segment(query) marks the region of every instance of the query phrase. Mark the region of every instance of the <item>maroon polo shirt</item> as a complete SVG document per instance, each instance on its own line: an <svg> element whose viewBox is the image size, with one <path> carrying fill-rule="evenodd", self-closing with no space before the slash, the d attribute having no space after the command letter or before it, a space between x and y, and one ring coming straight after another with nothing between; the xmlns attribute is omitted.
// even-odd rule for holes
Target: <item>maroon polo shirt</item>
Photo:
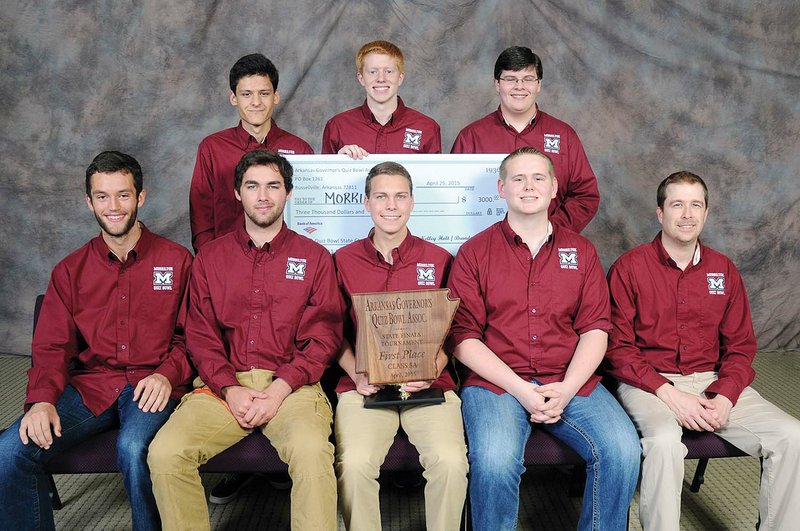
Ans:
<svg viewBox="0 0 800 531"><path fill-rule="evenodd" d="M259 149L271 150L283 154L313 154L313 150L307 142L279 128L273 119L272 126L263 143L259 143L254 137L243 128L241 123L236 127L223 130L206 137L199 145L190 191L190 218L193 249L197 252L206 243L241 226L244 218L240 202L234 196L234 169L245 153Z"/></svg>
<svg viewBox="0 0 800 531"><path fill-rule="evenodd" d="M317 383L331 359L338 353L342 338L342 310L331 254L319 244L283 226L275 238L260 249L256 247L243 227L210 242L196 256L192 271L187 327L187 348L200 376L213 392L220 395L222 387L237 385L236 373L256 369L272 370L294 390L303 385Z"/></svg>
<svg viewBox="0 0 800 531"><path fill-rule="evenodd" d="M580 232L586 227L599 209L599 193L596 177L590 165L581 142L573 128L564 122L545 113L537 108L535 121L520 132L505 122L499 106L496 111L464 127L455 139L451 153L508 154L523 146L533 147L547 154L552 159L558 184L557 197L550 203L549 218L552 223Z"/></svg>
<svg viewBox="0 0 800 531"><path fill-rule="evenodd" d="M336 154L344 145L357 144L371 154L436 153L441 153L440 125L431 118L415 110L405 106L402 99L398 96L398 105L390 120L383 126L375 118L365 101L363 105L338 114L328 121L323 132L322 154Z"/></svg>
<svg viewBox="0 0 800 531"><path fill-rule="evenodd" d="M621 381L653 393L668 380L659 373L686 374L717 370L719 379L707 388L706 392L723 394L735 404L743 389L753 381L755 373L751 366L757 347L747 296L741 276L732 261L720 253L699 243L699 261L690 264L682 271L663 248L660 232L651 243L639 246L621 256L610 268L608 278L612 300L612 333L607 354L611 374Z"/></svg>
<svg viewBox="0 0 800 531"><path fill-rule="evenodd" d="M165 376L172 386L172 398L178 398L187 391L192 371L185 352L183 325L185 320L185 309L182 304L188 281L192 257L184 247L152 233L142 224L142 235L123 263L119 261L99 235L58 263L54 269L45 295L32 343L33 366L28 372L29 379L25 404L26 410L36 402L56 403L67 384L72 384L80 394L86 407L97 416L110 407L128 382L135 388L139 381L155 372Z"/></svg>
<svg viewBox="0 0 800 531"><path fill-rule="evenodd" d="M611 330L608 289L595 248L587 239L568 229L554 225L552 234L533 260L528 246L513 232L506 218L476 235L462 245L454 261L448 281L452 297L460 297L461 301L451 328L450 343L453 347L468 339L479 339L518 375L526 380L535 379L543 383L562 381L573 356L581 334L597 329L607 332ZM464 384L481 386L500 394L505 391L468 369ZM601 377L593 374L579 391L578 395L587 396L594 388Z"/></svg>
<svg viewBox="0 0 800 531"><path fill-rule="evenodd" d="M452 260L450 253L442 248L409 233L400 246L392 250L393 264L388 264L373 245L370 237L356 241L338 250L334 255L334 260L340 289L346 306L349 310L345 327L347 340L354 346L356 334L356 320L352 305L351 295L355 293L370 293L409 290L438 289L445 287L445 283ZM449 372L445 369L431 386L447 390L455 390L455 385ZM356 386L352 379L346 373L340 380L336 389L337 393L354 390ZM426 276L421 279L419 272L423 268L427 276L433 270L432 277Z"/></svg>

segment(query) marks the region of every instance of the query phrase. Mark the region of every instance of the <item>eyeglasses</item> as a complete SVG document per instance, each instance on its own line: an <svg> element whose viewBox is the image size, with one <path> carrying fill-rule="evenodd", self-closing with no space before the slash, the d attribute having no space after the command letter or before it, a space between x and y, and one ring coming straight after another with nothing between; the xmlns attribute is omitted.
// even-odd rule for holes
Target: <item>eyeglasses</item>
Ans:
<svg viewBox="0 0 800 531"><path fill-rule="evenodd" d="M541 80L537 78L532 76L526 76L522 78L518 78L513 76L505 76L499 78L499 82L500 81L508 85L515 85L521 82L525 86L533 86L537 82Z"/></svg>

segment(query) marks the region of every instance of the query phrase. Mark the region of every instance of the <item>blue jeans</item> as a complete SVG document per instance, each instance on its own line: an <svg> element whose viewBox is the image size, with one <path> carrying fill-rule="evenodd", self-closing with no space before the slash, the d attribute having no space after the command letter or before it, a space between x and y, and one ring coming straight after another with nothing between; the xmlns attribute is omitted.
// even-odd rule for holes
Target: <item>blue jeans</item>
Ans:
<svg viewBox="0 0 800 531"><path fill-rule="evenodd" d="M117 443L117 464L123 476L123 482L131 504L133 527L135 531L158 530L162 527L153 495L149 471L146 460L148 446L158 430L167 420L178 401L170 400L163 412L145 413L138 409L138 403L133 401L133 388L127 384L114 404L96 418L83 403L81 395L69 384L56 405L62 428L62 437L55 437L50 449L44 450L31 441L25 446L19 437L20 418L0 435L0 529L29 530L54 530L53 512L49 496L49 485L41 467L59 453L101 432L120 427Z"/></svg>
<svg viewBox="0 0 800 531"><path fill-rule="evenodd" d="M576 396L571 400L559 421L553 424L536 424L536 429L545 429L575 450L586 462L586 483L578 529L584 530L623 530L627 528L628 510L638 479L641 453L639 438L628 416L613 396L600 384L586 397ZM477 531L515 530L518 516L520 478L525 469L523 463L524 449L533 428L528 413L511 394L499 395L480 386L468 386L461 389L462 409L468 439L470 472L469 491L473 528Z"/></svg>

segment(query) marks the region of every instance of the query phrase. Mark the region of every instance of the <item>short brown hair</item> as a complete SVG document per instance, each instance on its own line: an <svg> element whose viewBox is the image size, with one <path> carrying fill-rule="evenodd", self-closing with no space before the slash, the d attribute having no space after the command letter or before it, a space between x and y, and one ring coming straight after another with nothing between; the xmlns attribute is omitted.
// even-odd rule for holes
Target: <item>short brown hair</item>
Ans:
<svg viewBox="0 0 800 531"><path fill-rule="evenodd" d="M551 179L555 180L555 172L552 159L546 154L533 147L528 146L524 146L514 151L505 157L501 163L499 171L500 173L500 177L504 182L507 175L506 174L506 166L509 161L519 156L527 154L540 156L546 160L547 162Z"/></svg>
<svg viewBox="0 0 800 531"><path fill-rule="evenodd" d="M381 175L398 175L404 177L408 181L409 187L409 192L413 197L413 184L410 174L404 166L398 163L390 161L386 161L375 165L369 172L365 181L365 196L368 198L371 192L371 182L374 177Z"/></svg>
<svg viewBox="0 0 800 531"><path fill-rule="evenodd" d="M663 209L666 198L667 186L671 184L683 183L688 184L700 184L704 193L704 199L706 208L708 208L708 189L706 183L696 174L686 171L678 171L665 178L659 185L657 191L657 204L659 208Z"/></svg>
<svg viewBox="0 0 800 531"><path fill-rule="evenodd" d="M374 53L387 55L396 60L398 69L400 73L404 73L404 57L402 51L394 44L390 42L382 40L377 40L364 44L359 50L355 59L358 73L361 73L363 69L364 59L368 54Z"/></svg>

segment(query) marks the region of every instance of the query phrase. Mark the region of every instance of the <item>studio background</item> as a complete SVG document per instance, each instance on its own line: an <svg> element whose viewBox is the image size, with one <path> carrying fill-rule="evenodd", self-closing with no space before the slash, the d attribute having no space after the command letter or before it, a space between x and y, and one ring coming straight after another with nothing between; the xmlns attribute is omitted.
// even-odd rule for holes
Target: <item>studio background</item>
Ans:
<svg viewBox="0 0 800 531"><path fill-rule="evenodd" d="M281 127L307 140L318 152L324 124L332 115L362 103L364 96L355 76L354 54L368 40L387 39L399 45L406 55L405 79L399 93L407 104L438 120L447 152L460 128L498 107L491 71L498 53L510 45L528 45L543 58L544 71L539 107L575 127L599 180L601 209L584 233L596 244L606 268L624 251L652 239L658 229L655 213L655 187L667 174L684 169L700 174L710 186L710 213L702 241L730 256L740 268L748 290L761 350L800 350L800 61L800 7L795 0L661 1L334 1L177 1L167 2L19 1L0 9L0 92L2 133L0 160L0 352L29 354L33 297L45 290L53 265L100 231L85 203L83 171L98 151L114 149L130 153L142 163L148 195L140 216L150 229L189 247L188 191L198 143L204 136L237 123L237 112L228 102L228 70L239 56L258 51L273 59L280 72L281 101L274 118Z"/></svg>

